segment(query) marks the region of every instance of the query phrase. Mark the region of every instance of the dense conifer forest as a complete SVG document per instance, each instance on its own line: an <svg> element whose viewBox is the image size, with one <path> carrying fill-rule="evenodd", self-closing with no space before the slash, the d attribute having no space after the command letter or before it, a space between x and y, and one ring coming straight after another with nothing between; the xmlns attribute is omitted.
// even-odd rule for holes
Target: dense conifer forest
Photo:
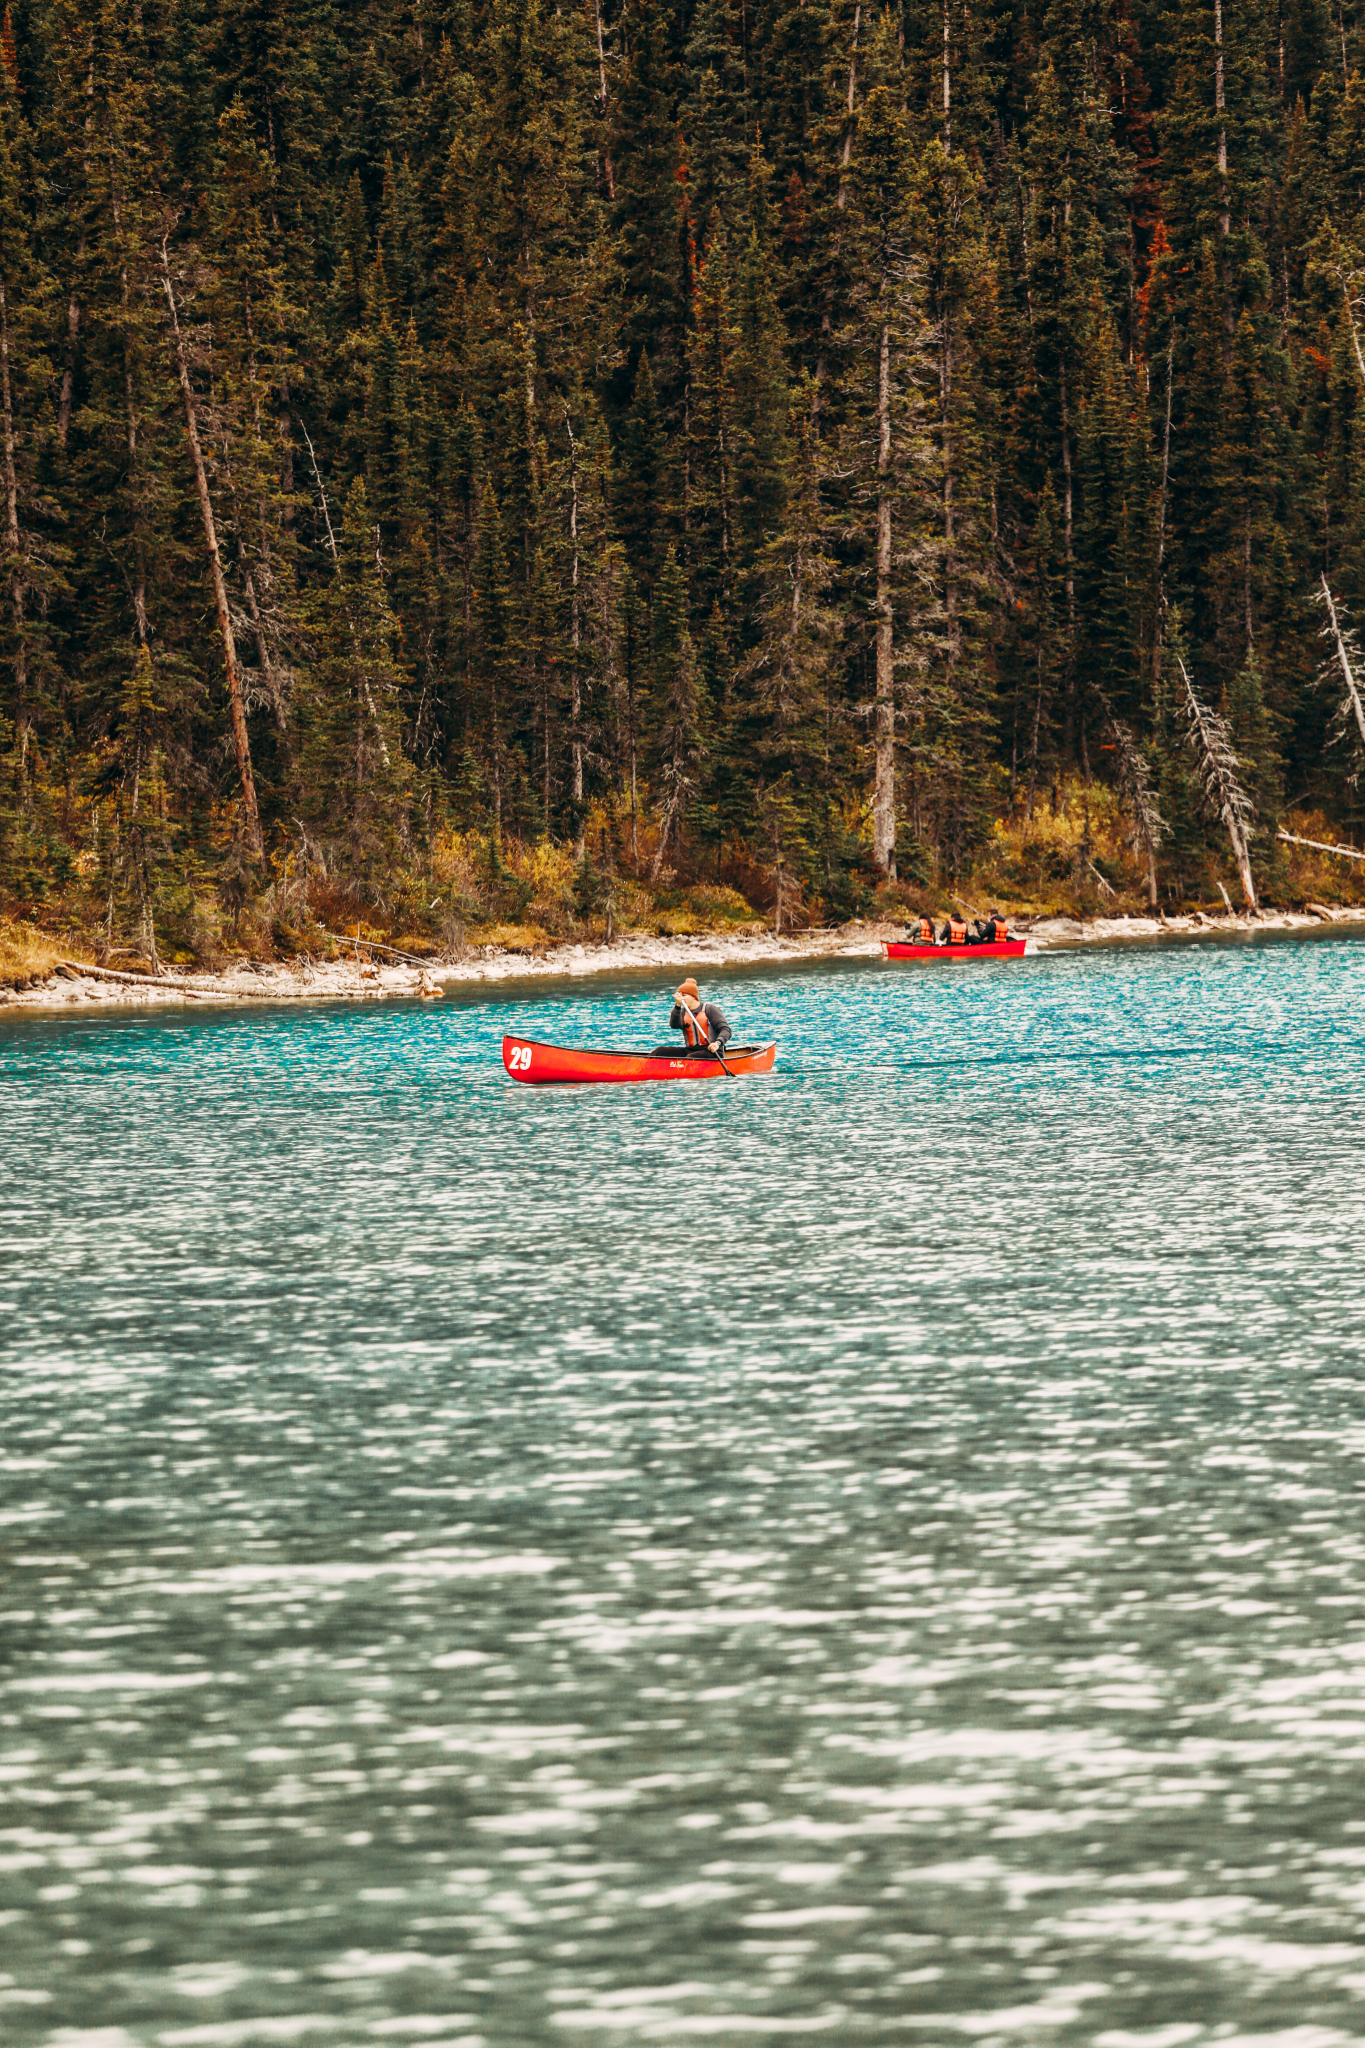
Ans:
<svg viewBox="0 0 1365 2048"><path fill-rule="evenodd" d="M798 922L942 894L1026 844L1029 819L1084 814L1061 870L1014 876L1022 895L1067 881L1141 902L1286 890L1285 817L1359 839L1365 732L1352 623L1365 605L1365 24L1358 0L903 0L351 0L10 0L0 34L0 368L5 529L0 537L0 889L11 912L80 914L91 929L195 951L269 895L277 923L356 912L434 934L481 915L516 919L555 881L568 920L685 885Z"/></svg>

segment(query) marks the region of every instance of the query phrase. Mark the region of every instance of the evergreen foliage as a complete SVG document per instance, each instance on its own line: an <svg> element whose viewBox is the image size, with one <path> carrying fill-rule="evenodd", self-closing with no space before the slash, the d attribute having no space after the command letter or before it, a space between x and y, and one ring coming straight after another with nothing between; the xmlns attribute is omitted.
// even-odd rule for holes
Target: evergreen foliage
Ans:
<svg viewBox="0 0 1365 2048"><path fill-rule="evenodd" d="M1289 797L1358 828L1365 735L1350 622L1365 606L1365 57L1354 9L1281 8L1273 22L1247 0L869 8L844 0L443 1L433 13L311 0L115 10L104 0L10 0L0 48L0 893L18 910L73 886L155 955L157 906L189 880L251 894L297 845L358 903L400 895L441 825L486 837L494 900L507 835L570 846L582 914L600 915L620 874L738 880L786 915L843 915L899 876L952 886L1005 806L1027 811L1068 775L1112 781L1154 900L1226 881L1274 892L1276 826Z"/></svg>

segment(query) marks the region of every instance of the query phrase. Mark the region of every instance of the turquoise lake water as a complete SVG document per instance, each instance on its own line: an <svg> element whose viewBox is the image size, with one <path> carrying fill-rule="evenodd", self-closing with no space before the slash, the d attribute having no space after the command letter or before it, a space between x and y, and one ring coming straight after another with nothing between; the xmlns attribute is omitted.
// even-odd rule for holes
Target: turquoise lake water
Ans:
<svg viewBox="0 0 1365 2048"><path fill-rule="evenodd" d="M717 977L738 1039L778 1038L776 1074L739 1083L537 1092L504 1077L500 1034L647 1047L664 1038L672 976L452 997L443 1004L5 1019L0 1030L0 2039L10 2048L452 2047L777 2040L1322 2047L1365 2039L1365 943L1340 939Z"/></svg>

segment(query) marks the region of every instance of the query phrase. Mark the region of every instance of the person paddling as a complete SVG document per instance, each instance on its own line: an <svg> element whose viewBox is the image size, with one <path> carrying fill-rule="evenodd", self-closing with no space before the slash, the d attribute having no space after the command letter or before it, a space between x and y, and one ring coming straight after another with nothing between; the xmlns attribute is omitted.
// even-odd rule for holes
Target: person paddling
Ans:
<svg viewBox="0 0 1365 2048"><path fill-rule="evenodd" d="M916 924L907 928L906 937L913 943L924 945L932 945L936 942L932 920L927 912L921 912Z"/></svg>
<svg viewBox="0 0 1365 2048"><path fill-rule="evenodd" d="M965 946L968 942L968 928L965 918L951 912L940 935L940 943L956 946Z"/></svg>
<svg viewBox="0 0 1365 2048"><path fill-rule="evenodd" d="M696 980L689 977L675 990L675 1004L669 1020L670 1028L683 1030L688 1051L700 1054L709 1051L721 1056L733 1033L720 1006L714 1001L703 1002Z"/></svg>

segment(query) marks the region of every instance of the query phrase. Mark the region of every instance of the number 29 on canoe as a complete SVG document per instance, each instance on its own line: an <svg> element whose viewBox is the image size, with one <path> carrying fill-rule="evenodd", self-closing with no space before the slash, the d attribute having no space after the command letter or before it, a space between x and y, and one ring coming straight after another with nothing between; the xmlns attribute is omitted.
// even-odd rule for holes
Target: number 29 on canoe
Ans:
<svg viewBox="0 0 1365 2048"><path fill-rule="evenodd" d="M511 1046L507 1063L509 1071L524 1073L530 1069L533 1049L530 1045Z"/></svg>

